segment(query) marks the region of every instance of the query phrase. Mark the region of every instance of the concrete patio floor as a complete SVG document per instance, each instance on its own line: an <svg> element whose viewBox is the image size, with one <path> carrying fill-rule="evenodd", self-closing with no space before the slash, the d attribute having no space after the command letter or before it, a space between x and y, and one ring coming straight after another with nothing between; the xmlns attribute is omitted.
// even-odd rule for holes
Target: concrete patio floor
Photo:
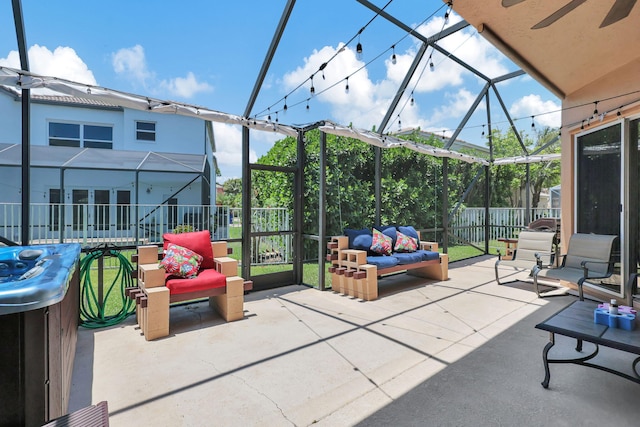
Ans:
<svg viewBox="0 0 640 427"><path fill-rule="evenodd" d="M537 299L531 284L521 283L499 286L493 279L494 256L450 264L450 279L443 283L402 275L382 279L380 299L368 303L329 291L323 292L297 285L247 295L245 319L227 324L204 303L171 308L171 336L147 343L132 318L110 329L80 330L73 379L70 412L103 400L108 401L111 426L352 426L392 426L418 425L425 426L597 425L640 426L639 385L608 373L577 365L552 365L549 390L539 385L544 375L541 354L549 335L533 327L577 298L571 295ZM632 355L601 351L601 357L621 366L631 366ZM557 339L557 351L569 351L573 342Z"/></svg>

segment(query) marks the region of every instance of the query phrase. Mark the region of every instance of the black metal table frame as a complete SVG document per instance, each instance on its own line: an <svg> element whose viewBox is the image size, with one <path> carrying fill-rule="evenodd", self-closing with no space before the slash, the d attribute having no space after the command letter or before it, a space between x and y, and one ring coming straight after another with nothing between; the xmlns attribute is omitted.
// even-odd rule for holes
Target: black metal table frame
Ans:
<svg viewBox="0 0 640 427"><path fill-rule="evenodd" d="M636 344L632 344L605 338L602 337L609 328L602 325L602 333L595 335L584 333L576 329L572 329L550 325L551 322L565 313L576 304L588 304L594 308L598 305L597 304L578 301L561 310L540 324L536 325L536 328L548 331L550 335L550 340L545 346L542 353L545 375L544 379L541 384L544 388L548 388L550 380L550 370L549 365L552 363L570 363L589 367L601 370L621 377L634 382L640 384L640 375L636 368L640 360L640 343ZM632 368L634 375L630 375L607 366L588 362L599 354L599 345L617 350L639 355L632 363ZM548 358L548 353L555 344L555 334L575 338L577 342L575 350L582 353L583 347L583 341L592 343L595 347L594 351L589 354L577 358L561 359ZM593 317L586 319L579 319L583 321L587 320L593 323Z"/></svg>

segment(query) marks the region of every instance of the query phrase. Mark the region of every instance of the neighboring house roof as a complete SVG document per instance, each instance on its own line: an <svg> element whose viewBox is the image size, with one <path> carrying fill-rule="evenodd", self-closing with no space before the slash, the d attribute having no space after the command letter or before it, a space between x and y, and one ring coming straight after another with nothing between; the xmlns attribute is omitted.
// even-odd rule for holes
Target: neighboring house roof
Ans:
<svg viewBox="0 0 640 427"><path fill-rule="evenodd" d="M633 1L585 1L575 0L568 2L529 0L504 0L500 1L454 0L453 9L475 28L482 35L527 72L559 97L563 98L592 83L618 72L622 68L640 61L640 49L636 48L640 37L640 5Z"/></svg>
<svg viewBox="0 0 640 427"><path fill-rule="evenodd" d="M196 173L200 174L205 172L206 155L170 153L162 153L150 151L131 151L111 150L94 148L58 147L33 145L30 148L30 164L32 168L52 168L98 170L109 170L181 173ZM0 144L0 166L22 167L22 144Z"/></svg>

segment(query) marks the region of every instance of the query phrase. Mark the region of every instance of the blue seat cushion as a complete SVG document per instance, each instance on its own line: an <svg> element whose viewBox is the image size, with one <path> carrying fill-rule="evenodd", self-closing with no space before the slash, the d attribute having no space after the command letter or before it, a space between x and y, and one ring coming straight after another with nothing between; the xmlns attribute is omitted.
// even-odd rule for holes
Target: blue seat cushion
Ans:
<svg viewBox="0 0 640 427"><path fill-rule="evenodd" d="M367 264L376 265L378 269L382 269L398 265L398 259L393 256L387 256L380 255L376 256L367 256Z"/></svg>
<svg viewBox="0 0 640 427"><path fill-rule="evenodd" d="M423 261L424 254L420 252L424 251L417 251L415 252L394 252L392 257L397 258L399 265L404 265L416 263Z"/></svg>
<svg viewBox="0 0 640 427"><path fill-rule="evenodd" d="M404 265L421 262L422 261L435 260L439 260L439 253L425 250L420 250L413 252L394 252L392 256L393 257L398 259L398 265Z"/></svg>
<svg viewBox="0 0 640 427"><path fill-rule="evenodd" d="M438 260L439 258L439 252L424 250L419 250L414 253L417 253L422 254L422 259L423 261L430 260Z"/></svg>

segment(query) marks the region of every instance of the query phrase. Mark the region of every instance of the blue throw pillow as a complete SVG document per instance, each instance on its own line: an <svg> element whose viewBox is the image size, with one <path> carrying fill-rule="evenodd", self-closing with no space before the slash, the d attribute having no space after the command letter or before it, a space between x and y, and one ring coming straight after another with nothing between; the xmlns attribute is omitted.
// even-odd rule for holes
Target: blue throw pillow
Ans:
<svg viewBox="0 0 640 427"><path fill-rule="evenodd" d="M352 249L369 251L370 247L372 246L373 240L373 235L366 233L368 234L361 234L356 236L353 240L353 244L349 246L353 248Z"/></svg>
<svg viewBox="0 0 640 427"><path fill-rule="evenodd" d="M372 235L371 230L366 228L360 229L355 229L345 228L344 233L348 238L349 248L354 249L359 249L354 247L354 241L358 236L365 235ZM370 243L364 250L370 249Z"/></svg>

